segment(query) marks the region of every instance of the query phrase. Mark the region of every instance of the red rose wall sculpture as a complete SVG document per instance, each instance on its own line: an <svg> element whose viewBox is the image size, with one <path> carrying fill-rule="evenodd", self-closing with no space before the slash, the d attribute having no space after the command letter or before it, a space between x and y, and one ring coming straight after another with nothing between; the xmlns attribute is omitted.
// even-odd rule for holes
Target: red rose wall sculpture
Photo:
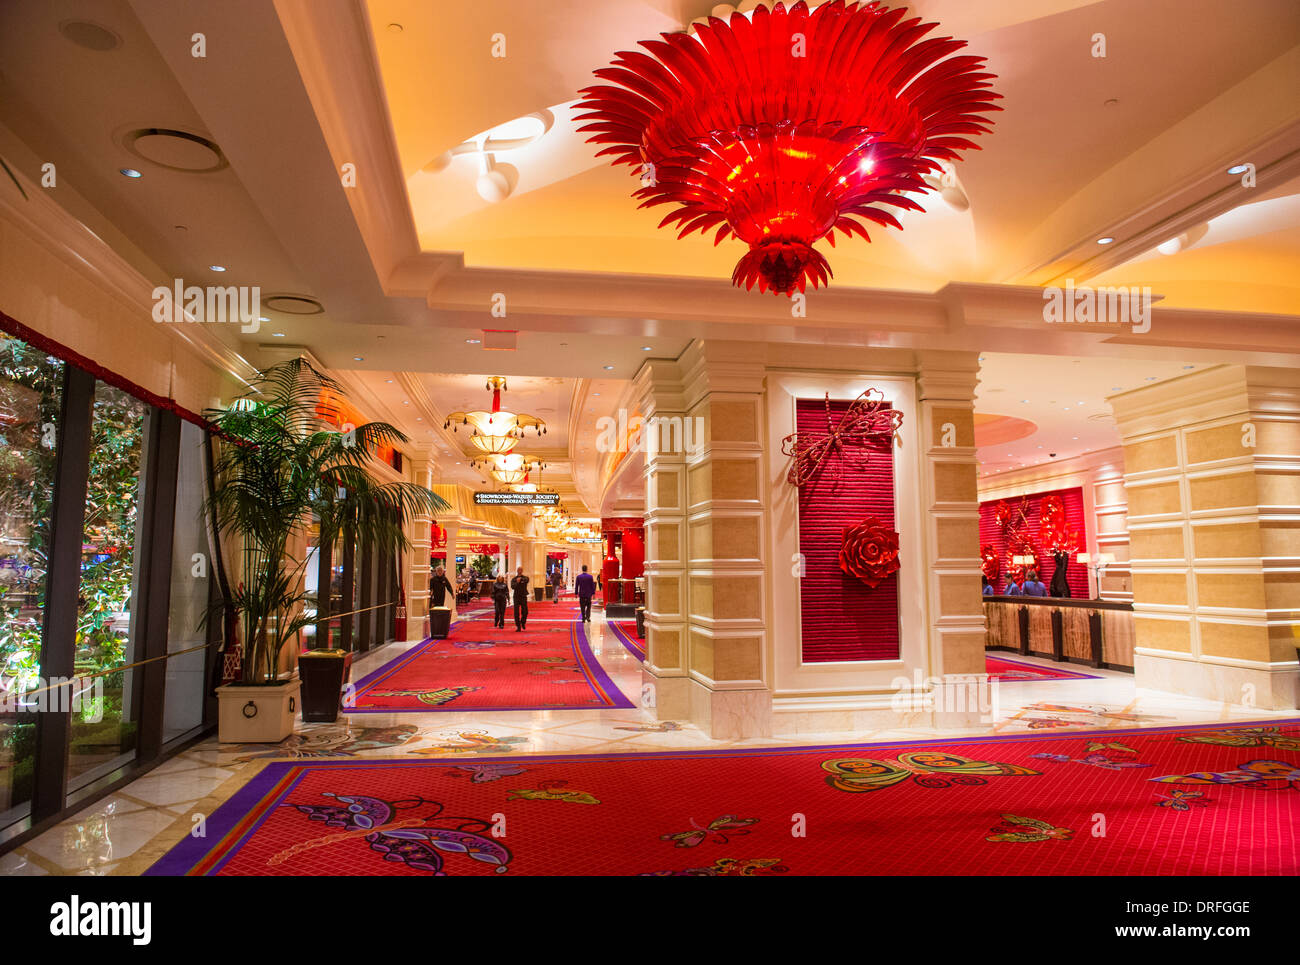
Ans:
<svg viewBox="0 0 1300 965"><path fill-rule="evenodd" d="M869 587L874 588L899 569L899 538L897 532L874 517L866 519L852 527L846 527L843 532L842 544L839 556L840 566L844 572L856 577Z"/></svg>
<svg viewBox="0 0 1300 965"><path fill-rule="evenodd" d="M824 238L833 245L836 231L870 240L865 223L902 228L891 209L924 210L911 196L930 192L925 178L977 145L968 138L989 131L987 113L998 110L983 57L952 55L966 44L943 36L923 39L936 25L875 3L825 2L810 12L803 0L788 7L781 3L698 25L693 33L662 34L662 40L639 43L649 53L620 51L611 66L593 73L611 84L583 89L579 131L592 133L589 142L608 146L597 153L632 167L644 185L634 193L644 207L675 205L659 226L679 225L679 236L716 229L714 245L732 236L750 246L733 271L733 284L783 294L828 283L831 267L812 244Z"/></svg>

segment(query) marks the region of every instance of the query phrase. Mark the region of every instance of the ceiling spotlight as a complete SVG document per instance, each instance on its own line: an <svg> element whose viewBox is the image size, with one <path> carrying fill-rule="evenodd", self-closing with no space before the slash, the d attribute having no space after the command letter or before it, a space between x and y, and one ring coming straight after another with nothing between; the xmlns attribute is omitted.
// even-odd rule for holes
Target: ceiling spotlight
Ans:
<svg viewBox="0 0 1300 965"><path fill-rule="evenodd" d="M227 270L225 266L217 265L210 265L209 267L211 271L218 272L224 272Z"/></svg>
<svg viewBox="0 0 1300 965"><path fill-rule="evenodd" d="M641 351L650 351L652 350L651 346L643 346Z"/></svg>
<svg viewBox="0 0 1300 965"><path fill-rule="evenodd" d="M272 333L273 337L280 338L285 337L285 333L280 332Z"/></svg>
<svg viewBox="0 0 1300 965"><path fill-rule="evenodd" d="M480 344L482 340L475 338L468 338L465 340L467 344Z"/></svg>
<svg viewBox="0 0 1300 965"><path fill-rule="evenodd" d="M1111 236L1104 236L1097 239L1096 243L1099 245L1108 245L1114 242L1115 238Z"/></svg>
<svg viewBox="0 0 1300 965"><path fill-rule="evenodd" d="M1245 173L1249 168L1249 164L1238 164L1228 168L1226 173L1230 175L1239 175Z"/></svg>
<svg viewBox="0 0 1300 965"><path fill-rule="evenodd" d="M259 321L262 322L269 322L271 318L264 316L259 316Z"/></svg>
<svg viewBox="0 0 1300 965"><path fill-rule="evenodd" d="M1185 370L1189 370L1195 368L1195 366L1193 365L1184 365L1183 368Z"/></svg>
<svg viewBox="0 0 1300 965"><path fill-rule="evenodd" d="M354 356L353 359L355 361L360 362L364 361L364 358L360 356Z"/></svg>
<svg viewBox="0 0 1300 965"><path fill-rule="evenodd" d="M603 366L604 370L608 371L612 371L615 367L612 365L608 365L608 364Z"/></svg>
<svg viewBox="0 0 1300 965"><path fill-rule="evenodd" d="M142 177L142 173L136 169L130 168L120 168L120 174L129 178L138 179Z"/></svg>
<svg viewBox="0 0 1300 965"><path fill-rule="evenodd" d="M385 384L393 384L394 380L390 379L386 379L388 380L385 380Z"/></svg>

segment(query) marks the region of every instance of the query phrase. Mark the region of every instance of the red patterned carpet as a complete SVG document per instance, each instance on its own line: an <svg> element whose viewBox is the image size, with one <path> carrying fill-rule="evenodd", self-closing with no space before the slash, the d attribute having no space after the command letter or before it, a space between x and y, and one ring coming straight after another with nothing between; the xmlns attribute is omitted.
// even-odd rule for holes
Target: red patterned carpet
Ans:
<svg viewBox="0 0 1300 965"><path fill-rule="evenodd" d="M509 610L505 629L493 629L490 616L457 620L446 640L426 641L357 682L348 713L459 711L479 709L514 710L632 707L633 703L619 691L591 653L582 624L575 622L545 622L534 615L543 605L531 605L528 630L517 633Z"/></svg>
<svg viewBox="0 0 1300 965"><path fill-rule="evenodd" d="M1065 669L1066 665L1046 666L1014 660L986 653L986 672L990 677L1006 683L1031 680L1078 679L1099 679L1099 676Z"/></svg>
<svg viewBox="0 0 1300 965"><path fill-rule="evenodd" d="M850 875L1300 875L1300 721L1265 726L1176 728L916 742L894 745L612 755L383 761L345 760L271 762L208 820L206 838L187 837L146 873L154 875L491 875Z"/></svg>

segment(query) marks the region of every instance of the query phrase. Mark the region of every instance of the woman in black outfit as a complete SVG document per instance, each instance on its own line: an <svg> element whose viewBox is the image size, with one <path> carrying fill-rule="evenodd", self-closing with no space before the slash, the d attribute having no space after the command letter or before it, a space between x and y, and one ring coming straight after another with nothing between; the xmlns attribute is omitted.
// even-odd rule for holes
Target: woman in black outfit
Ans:
<svg viewBox="0 0 1300 965"><path fill-rule="evenodd" d="M509 588L503 575L497 577L492 586L492 597L494 605L494 628L505 628L505 613L509 598Z"/></svg>

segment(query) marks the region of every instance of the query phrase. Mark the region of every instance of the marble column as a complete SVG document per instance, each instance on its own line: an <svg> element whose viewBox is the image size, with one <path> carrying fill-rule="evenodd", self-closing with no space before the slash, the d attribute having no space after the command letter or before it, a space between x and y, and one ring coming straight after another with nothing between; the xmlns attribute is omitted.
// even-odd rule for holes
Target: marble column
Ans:
<svg viewBox="0 0 1300 965"><path fill-rule="evenodd" d="M1294 709L1300 706L1300 564L1300 390L1300 373L1294 369L1219 366L1110 397L1123 440L1136 640L1135 669L1138 686L1268 709Z"/></svg>
<svg viewBox="0 0 1300 965"><path fill-rule="evenodd" d="M409 548L404 555L405 561L403 580L407 601L407 640L421 640L424 619L429 609L429 594L432 516L418 515L411 520L408 534ZM412 481L421 486L431 486L436 463L426 458L412 458L411 463ZM440 525L447 525L440 517Z"/></svg>
<svg viewBox="0 0 1300 965"><path fill-rule="evenodd" d="M927 351L917 353L923 523L927 564L927 626L931 675L984 674L985 621L981 592L981 582L976 451L974 441L974 396L979 366L977 353Z"/></svg>
<svg viewBox="0 0 1300 965"><path fill-rule="evenodd" d="M686 503L685 454L680 446L659 446L657 425L684 426L685 406L680 367L676 361L652 359L643 364L634 381L635 406L644 421L642 431L645 453L646 613L646 657L643 670L642 705L663 720L691 718L690 682L687 670L685 512ZM590 572L597 575L603 564L603 543L589 549Z"/></svg>

